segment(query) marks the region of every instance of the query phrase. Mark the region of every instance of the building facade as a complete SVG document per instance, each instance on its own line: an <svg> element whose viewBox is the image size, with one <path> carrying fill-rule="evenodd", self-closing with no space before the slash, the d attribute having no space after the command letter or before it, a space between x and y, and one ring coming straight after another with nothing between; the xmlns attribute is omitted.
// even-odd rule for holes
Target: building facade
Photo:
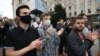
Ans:
<svg viewBox="0 0 100 56"><path fill-rule="evenodd" d="M50 11L54 11L54 6L55 8L56 4L61 4L63 8L67 9L66 10L66 14L67 18L72 18L77 16L81 13L83 13L87 15L89 20L89 21L93 22L95 24L100 24L100 0L44 0L44 1L47 6L47 10Z"/></svg>
<svg viewBox="0 0 100 56"><path fill-rule="evenodd" d="M12 0L13 10L13 16L15 19L16 15L16 8L21 5L24 4L25 4L29 1L27 0Z"/></svg>
<svg viewBox="0 0 100 56"><path fill-rule="evenodd" d="M86 15L97 14L100 9L100 0L44 0L47 6L47 10L50 11L54 11L54 8L56 4L61 4L66 10L67 15L66 13L66 15L68 18L77 16L78 15L81 13L85 13Z"/></svg>
<svg viewBox="0 0 100 56"><path fill-rule="evenodd" d="M15 18L15 12L17 7L23 4L25 4L29 6L31 10L37 9L41 11L54 11L54 7L58 4L61 4L63 7L64 8L66 9L66 14L67 18L75 17L81 13L84 13L90 17L88 18L92 18L90 20L94 21L95 19L93 18L95 18L99 19L95 21L97 21L100 20L100 0L12 0L13 2L13 8L14 14L13 12Z"/></svg>
<svg viewBox="0 0 100 56"><path fill-rule="evenodd" d="M14 12L16 12L16 8L21 5L28 5L29 6L31 11L35 9L37 9L43 12L47 11L47 9L46 11L47 7L43 1L41 0L12 0L13 9L13 13L14 19L16 17L16 13Z"/></svg>

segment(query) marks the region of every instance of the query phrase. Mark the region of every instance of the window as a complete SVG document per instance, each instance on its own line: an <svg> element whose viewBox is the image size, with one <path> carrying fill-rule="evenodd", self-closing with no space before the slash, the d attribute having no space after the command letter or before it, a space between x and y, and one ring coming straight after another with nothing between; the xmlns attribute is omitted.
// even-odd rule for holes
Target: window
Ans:
<svg viewBox="0 0 100 56"><path fill-rule="evenodd" d="M91 9L88 9L88 13L91 13Z"/></svg>
<svg viewBox="0 0 100 56"><path fill-rule="evenodd" d="M49 10L52 11L52 9Z"/></svg>
<svg viewBox="0 0 100 56"><path fill-rule="evenodd" d="M97 9L97 13L98 11L99 13L100 9Z"/></svg>
<svg viewBox="0 0 100 56"><path fill-rule="evenodd" d="M81 13L83 13L83 10L81 10Z"/></svg>
<svg viewBox="0 0 100 56"><path fill-rule="evenodd" d="M76 10L74 13L75 17L77 14Z"/></svg>
<svg viewBox="0 0 100 56"><path fill-rule="evenodd" d="M100 0L96 0L96 4L97 2L96 7L97 7L96 10L98 13L100 10Z"/></svg>
<svg viewBox="0 0 100 56"><path fill-rule="evenodd" d="M19 4L23 3L22 2L22 0L19 0Z"/></svg>
<svg viewBox="0 0 100 56"><path fill-rule="evenodd" d="M70 12L69 14L70 18L72 14Z"/></svg>
<svg viewBox="0 0 100 56"><path fill-rule="evenodd" d="M69 6L69 10L71 10L71 6Z"/></svg>
<svg viewBox="0 0 100 56"><path fill-rule="evenodd" d="M44 3L47 5L47 2Z"/></svg>

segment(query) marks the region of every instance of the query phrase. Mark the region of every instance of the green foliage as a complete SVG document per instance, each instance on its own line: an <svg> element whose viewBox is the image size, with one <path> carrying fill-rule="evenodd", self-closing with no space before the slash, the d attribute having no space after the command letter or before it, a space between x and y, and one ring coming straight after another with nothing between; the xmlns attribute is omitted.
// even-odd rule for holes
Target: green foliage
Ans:
<svg viewBox="0 0 100 56"><path fill-rule="evenodd" d="M58 4L54 7L54 11L49 13L51 14L52 17L51 20L54 27L56 27L57 21L60 19L64 19L65 21L66 17L66 12L65 8L64 8L59 4Z"/></svg>

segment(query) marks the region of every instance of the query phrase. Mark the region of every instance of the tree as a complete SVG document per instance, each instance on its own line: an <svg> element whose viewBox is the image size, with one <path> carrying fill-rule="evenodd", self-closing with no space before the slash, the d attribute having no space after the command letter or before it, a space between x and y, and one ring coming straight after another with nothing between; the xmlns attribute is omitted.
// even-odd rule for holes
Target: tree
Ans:
<svg viewBox="0 0 100 56"><path fill-rule="evenodd" d="M65 20L66 16L66 13L65 8L63 8L61 4L57 4L54 9L55 11L55 16L58 21L60 18L61 18Z"/></svg>
<svg viewBox="0 0 100 56"><path fill-rule="evenodd" d="M57 4L54 8L54 12L51 12L52 19L52 23L55 28L57 24L57 22L60 18L61 20L61 18L65 20L66 18L66 12L65 8L62 7L61 4Z"/></svg>

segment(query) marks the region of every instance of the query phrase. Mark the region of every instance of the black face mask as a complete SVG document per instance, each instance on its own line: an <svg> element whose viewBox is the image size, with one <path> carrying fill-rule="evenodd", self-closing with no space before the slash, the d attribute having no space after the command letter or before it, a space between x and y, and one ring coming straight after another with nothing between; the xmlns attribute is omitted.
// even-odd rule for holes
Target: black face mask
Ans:
<svg viewBox="0 0 100 56"><path fill-rule="evenodd" d="M30 24L31 22L31 16L29 15L25 15L27 16L20 16L20 20L24 23L26 24Z"/></svg>

